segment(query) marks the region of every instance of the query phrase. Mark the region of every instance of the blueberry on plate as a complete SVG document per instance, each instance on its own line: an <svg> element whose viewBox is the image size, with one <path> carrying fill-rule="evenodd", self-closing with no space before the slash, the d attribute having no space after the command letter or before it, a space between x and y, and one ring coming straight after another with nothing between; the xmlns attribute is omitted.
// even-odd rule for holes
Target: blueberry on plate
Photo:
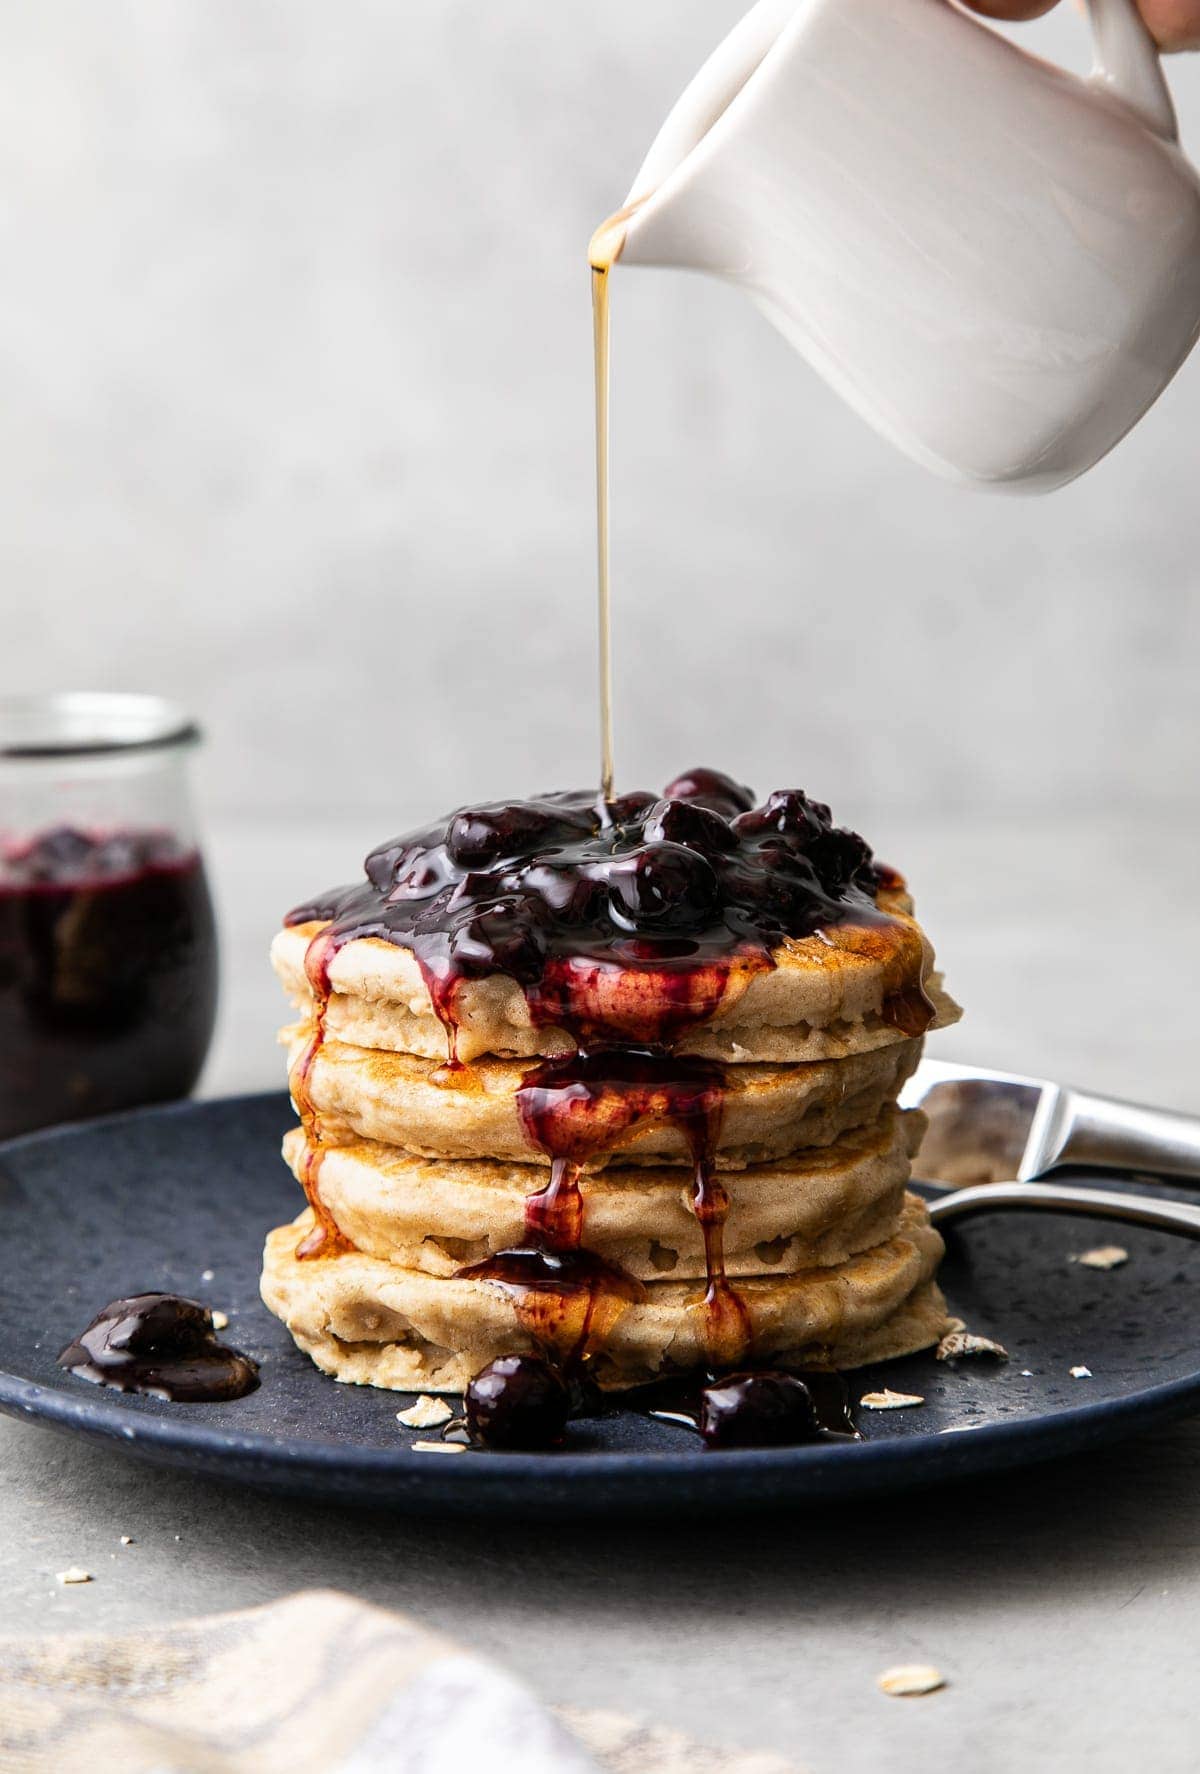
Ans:
<svg viewBox="0 0 1200 1774"><path fill-rule="evenodd" d="M776 1372L734 1374L708 1384L702 1394L699 1428L706 1447L717 1449L785 1447L799 1444L815 1439L817 1423L812 1397L805 1383L792 1375Z"/></svg>
<svg viewBox="0 0 1200 1774"><path fill-rule="evenodd" d="M560 1373L541 1357L533 1355L510 1355L497 1358L473 1377L466 1391L466 1416L473 1438L487 1448L512 1451L536 1451L562 1445L570 1408L569 1390Z"/></svg>

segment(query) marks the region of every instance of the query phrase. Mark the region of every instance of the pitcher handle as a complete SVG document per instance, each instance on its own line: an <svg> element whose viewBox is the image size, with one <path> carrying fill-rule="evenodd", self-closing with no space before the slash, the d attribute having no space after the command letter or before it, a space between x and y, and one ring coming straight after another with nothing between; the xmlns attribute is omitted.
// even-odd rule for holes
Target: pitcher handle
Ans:
<svg viewBox="0 0 1200 1774"><path fill-rule="evenodd" d="M1096 53L1090 83L1117 96L1136 113L1150 129L1170 143L1179 140L1175 108L1154 41L1133 0L1087 0Z"/></svg>

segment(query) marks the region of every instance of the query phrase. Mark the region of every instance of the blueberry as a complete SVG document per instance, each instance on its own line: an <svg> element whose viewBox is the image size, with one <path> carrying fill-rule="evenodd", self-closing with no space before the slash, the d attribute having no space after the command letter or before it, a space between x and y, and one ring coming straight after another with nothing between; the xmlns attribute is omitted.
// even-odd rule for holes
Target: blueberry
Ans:
<svg viewBox="0 0 1200 1774"><path fill-rule="evenodd" d="M509 803L459 811L449 822L446 837L446 849L453 860L465 868L486 868L503 859L530 853L547 842L557 825L553 815L531 803Z"/></svg>
<svg viewBox="0 0 1200 1774"><path fill-rule="evenodd" d="M68 826L54 828L40 835L34 843L16 858L25 877L34 882L50 884L67 883L81 879L91 869L98 842L84 832Z"/></svg>
<svg viewBox="0 0 1200 1774"><path fill-rule="evenodd" d="M815 886L817 882L816 871L808 853L797 849L785 839L771 835L754 846L747 859L749 866L770 870L777 874Z"/></svg>
<svg viewBox="0 0 1200 1774"><path fill-rule="evenodd" d="M755 804L754 792L720 771L704 768L697 768L684 773L669 784L664 791L664 799L691 801L727 816L750 810Z"/></svg>
<svg viewBox="0 0 1200 1774"><path fill-rule="evenodd" d="M479 1371L470 1382L466 1394L466 1417L474 1439L488 1448L512 1450L535 1450L556 1447L563 1442L570 1406L569 1389L560 1374L543 1358L532 1355L511 1355L499 1357Z"/></svg>
<svg viewBox="0 0 1200 1774"><path fill-rule="evenodd" d="M699 1430L707 1447L718 1449L780 1447L799 1444L814 1439L818 1425L811 1395L802 1380L781 1372L733 1374L707 1386L702 1395Z"/></svg>
<svg viewBox="0 0 1200 1774"><path fill-rule="evenodd" d="M118 832L107 837L95 846L94 863L98 873L115 879L137 874L152 863L153 853L148 839L142 834Z"/></svg>
<svg viewBox="0 0 1200 1774"><path fill-rule="evenodd" d="M805 858L782 849L776 853L773 847L766 847L730 876L728 887L738 903L768 914L784 930L797 935L802 924L811 922L813 917L825 908L825 896L814 870Z"/></svg>
<svg viewBox="0 0 1200 1774"><path fill-rule="evenodd" d="M718 881L711 863L695 851L673 843L647 845L614 859L607 869L611 910L616 923L635 933L644 927L690 929L701 927L711 918L718 895Z"/></svg>
<svg viewBox="0 0 1200 1774"><path fill-rule="evenodd" d="M820 833L808 846L807 854L826 890L836 896L860 877L869 891L875 891L877 885L871 871L872 852L864 840L854 832L837 828Z"/></svg>
<svg viewBox="0 0 1200 1774"><path fill-rule="evenodd" d="M455 879L455 871L443 847L437 849L411 854L403 858L395 871L394 882L385 896L392 902L429 899L439 893Z"/></svg>
<svg viewBox="0 0 1200 1774"><path fill-rule="evenodd" d="M718 813L698 802L681 799L664 799L654 804L647 813L643 829L646 841L650 843L670 842L683 845L708 855L720 854L736 848L737 840L727 820Z"/></svg>
<svg viewBox="0 0 1200 1774"><path fill-rule="evenodd" d="M521 895L539 908L541 918L550 930L581 932L588 925L607 926L607 898L604 879L596 877L590 868L582 873L576 865L557 866L547 863L534 863L523 871L519 877Z"/></svg>
<svg viewBox="0 0 1200 1774"><path fill-rule="evenodd" d="M406 834L376 848L365 859L364 868L367 879L378 892L386 896L398 879L432 852L444 856L440 830L430 830L422 832Z"/></svg>
<svg viewBox="0 0 1200 1774"><path fill-rule="evenodd" d="M771 832L780 834L801 848L828 827L829 812L819 804L810 802L801 790L781 790L771 794L764 806L740 817L734 822L734 829L742 838L757 838Z"/></svg>
<svg viewBox="0 0 1200 1774"><path fill-rule="evenodd" d="M616 798L608 803L606 809L609 823L615 827L640 825L645 814L655 803L657 797L644 791L635 791Z"/></svg>
<svg viewBox="0 0 1200 1774"><path fill-rule="evenodd" d="M536 862L523 870L520 877L522 894L539 901L549 914L562 921L573 923L581 921L594 891L590 882L581 879L571 867L557 867L545 862Z"/></svg>
<svg viewBox="0 0 1200 1774"><path fill-rule="evenodd" d="M522 982L540 977L544 964L544 952L539 936L540 910L536 902L515 897L495 901L464 918L455 928L452 940L452 952L455 965L464 972L482 975L498 972Z"/></svg>

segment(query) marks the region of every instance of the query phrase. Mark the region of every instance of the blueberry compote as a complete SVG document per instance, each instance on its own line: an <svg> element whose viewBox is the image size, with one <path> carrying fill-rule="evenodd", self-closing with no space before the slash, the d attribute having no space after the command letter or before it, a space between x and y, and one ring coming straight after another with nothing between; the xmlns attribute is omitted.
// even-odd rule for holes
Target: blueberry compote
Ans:
<svg viewBox="0 0 1200 1774"><path fill-rule="evenodd" d="M289 925L328 920L319 960L324 969L345 942L369 935L413 950L453 1047L457 997L464 982L500 973L520 984L535 1022L565 1028L583 1048L622 1044L667 1048L692 1025L710 1018L735 980L771 966L771 950L785 939L848 923L879 924L876 899L881 886L898 884L857 834L834 826L829 808L796 790L777 792L758 808L751 792L715 770L694 770L672 782L660 797L639 791L605 802L586 792L551 793L526 801L461 809L436 826L398 838L367 856L366 883L334 891L289 913ZM914 1004L906 1013L919 1021L923 1008Z"/></svg>
<svg viewBox="0 0 1200 1774"><path fill-rule="evenodd" d="M0 1138L61 1121L185 1095L195 1082L208 1047L216 1004L216 943L212 907L200 857L166 832L130 830L99 834L62 825L0 853Z"/></svg>
<svg viewBox="0 0 1200 1774"><path fill-rule="evenodd" d="M180 1296L154 1292L111 1301L59 1355L58 1364L82 1379L126 1392L147 1393L180 1403L224 1402L245 1396L259 1386L258 1365L250 1356L219 1342L210 1308Z"/></svg>
<svg viewBox="0 0 1200 1774"><path fill-rule="evenodd" d="M656 1122L676 1128L693 1162L691 1205L704 1235L706 1279L695 1300L709 1369L718 1374L742 1367L755 1341L751 1315L725 1271L722 1233L730 1202L715 1167L726 1091L723 1065L678 1053L680 1040L774 963L779 944L839 927L844 945L885 959L891 980L883 1012L904 1035L923 1034L934 1013L920 985L923 958L919 936L878 904L880 892L904 887L855 833L835 826L828 808L797 790L774 793L759 807L752 792L717 771L696 769L674 780L660 796L638 792L609 800L581 792L461 809L434 827L399 838L367 857L365 884L339 889L288 914L288 925L321 924L307 951L306 971L315 1001L314 1032L291 1077L308 1139L303 1181L317 1222L296 1253L302 1258L337 1255L347 1243L320 1197L323 1132L308 1086L324 1039L332 960L345 944L362 937L392 942L412 950L447 1035L450 1087L458 1067L457 1037L463 988L471 981L502 975L519 985L535 1025L566 1030L577 1045L569 1056L531 1064L517 1093L517 1106L531 1143L550 1161L548 1179L527 1197L523 1244L460 1272L505 1291L530 1342L576 1386L623 1312L645 1296L642 1284L587 1251L585 1170L612 1157L639 1123ZM774 1407L772 1434L812 1434L813 1420L794 1384L744 1387L732 1416L745 1423ZM488 1371L487 1393L519 1436L524 1400L544 1397L519 1361L511 1374Z"/></svg>

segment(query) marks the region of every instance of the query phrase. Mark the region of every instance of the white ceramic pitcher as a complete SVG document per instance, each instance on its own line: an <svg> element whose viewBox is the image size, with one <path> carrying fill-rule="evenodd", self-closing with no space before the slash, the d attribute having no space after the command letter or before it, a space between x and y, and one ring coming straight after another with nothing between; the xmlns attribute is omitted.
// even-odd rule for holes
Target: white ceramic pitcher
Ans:
<svg viewBox="0 0 1200 1774"><path fill-rule="evenodd" d="M1167 385L1200 332L1200 181L1178 148L1174 112L1156 51L1132 0L1089 0L1098 67L1085 81L1030 55L947 0L760 0L705 65L665 122L634 184L621 263L694 267L743 284L795 348L877 429L929 469L967 482L1046 491L1084 472L1118 442Z"/></svg>

